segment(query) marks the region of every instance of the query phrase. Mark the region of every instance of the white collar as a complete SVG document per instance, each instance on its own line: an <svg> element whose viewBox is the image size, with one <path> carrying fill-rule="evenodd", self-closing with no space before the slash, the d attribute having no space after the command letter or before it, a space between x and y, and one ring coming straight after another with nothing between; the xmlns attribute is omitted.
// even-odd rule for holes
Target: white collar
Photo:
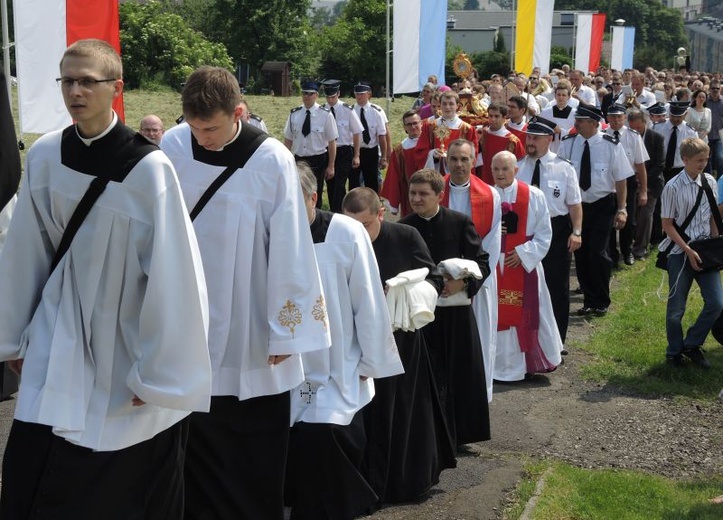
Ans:
<svg viewBox="0 0 723 520"><path fill-rule="evenodd" d="M82 137L78 131L77 123L75 126L76 133L79 138L86 146L90 146L94 141L102 138L107 135L118 122L118 117L114 110L112 113L113 116L111 122L107 128L101 133L96 136L90 138L86 138Z"/></svg>

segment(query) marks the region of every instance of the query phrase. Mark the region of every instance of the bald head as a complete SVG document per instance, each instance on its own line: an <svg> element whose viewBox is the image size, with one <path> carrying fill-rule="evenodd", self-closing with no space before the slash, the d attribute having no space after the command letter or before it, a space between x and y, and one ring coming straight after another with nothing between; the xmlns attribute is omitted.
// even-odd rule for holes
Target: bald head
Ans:
<svg viewBox="0 0 723 520"><path fill-rule="evenodd" d="M504 188L509 186L513 183L517 170L517 159L515 155L508 151L501 151L493 157L491 166L493 179L497 187Z"/></svg>
<svg viewBox="0 0 723 520"><path fill-rule="evenodd" d="M160 144L164 131L162 120L157 116L152 114L144 117L140 123L140 133L146 137L150 141L157 145Z"/></svg>

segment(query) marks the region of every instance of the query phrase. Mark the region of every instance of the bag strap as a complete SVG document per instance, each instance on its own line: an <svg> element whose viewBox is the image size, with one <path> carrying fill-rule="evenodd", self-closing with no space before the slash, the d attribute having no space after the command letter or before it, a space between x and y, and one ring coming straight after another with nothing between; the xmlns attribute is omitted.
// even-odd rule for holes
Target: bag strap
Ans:
<svg viewBox="0 0 723 520"><path fill-rule="evenodd" d="M106 174L99 176L93 180L75 209L68 223L52 261L50 271L51 275L62 258L68 250L75 235L96 201L105 189L111 178L111 174Z"/></svg>
<svg viewBox="0 0 723 520"><path fill-rule="evenodd" d="M267 138L267 134L247 124L243 124L241 132L238 139L241 144L240 150L238 154L235 158L235 164L226 168L211 184L202 195L190 213L190 218L193 222L213 196L232 175L236 171L244 167L246 163L258 148Z"/></svg>
<svg viewBox="0 0 723 520"><path fill-rule="evenodd" d="M723 231L723 220L720 213L718 206L711 188L706 179L705 173L701 173L702 177L701 179L704 191L705 191L709 204L716 226L719 236Z"/></svg>
<svg viewBox="0 0 723 520"><path fill-rule="evenodd" d="M690 238L688 236L684 231L692 220L699 207L701 202L704 189L699 189L695 203L691 210L682 224L679 227L674 221L673 225L685 242L688 242ZM671 242L665 251L666 256L670 253L675 245L675 243L671 238Z"/></svg>

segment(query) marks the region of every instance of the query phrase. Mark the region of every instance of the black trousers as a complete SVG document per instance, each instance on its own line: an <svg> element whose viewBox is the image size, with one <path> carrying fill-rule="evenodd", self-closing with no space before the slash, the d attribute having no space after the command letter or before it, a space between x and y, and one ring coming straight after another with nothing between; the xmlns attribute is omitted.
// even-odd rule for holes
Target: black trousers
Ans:
<svg viewBox="0 0 723 520"><path fill-rule="evenodd" d="M289 391L279 394L240 401L234 396L212 396L210 413L195 413L191 415L185 471L186 485L185 520L283 520L283 492L289 433L290 402Z"/></svg>
<svg viewBox="0 0 723 520"><path fill-rule="evenodd" d="M75 445L54 434L49 426L15 420L12 425L3 460L0 517L4 520L35 519L112 520L176 520L183 517L184 491L183 471L184 455L188 424L185 420L158 434L153 438L122 450L99 452Z"/></svg>
<svg viewBox="0 0 723 520"><path fill-rule="evenodd" d="M304 162L308 164L312 170L317 180L317 199L316 208L321 208L322 204L322 198L325 176L325 171L328 165L328 153L318 155L301 157L295 155L295 160L298 162ZM327 192L330 199L334 189L334 178L326 180L327 186Z"/></svg>
<svg viewBox="0 0 723 520"><path fill-rule="evenodd" d="M637 181L635 176L627 178L627 189L626 204L627 218L625 226L620 230L611 229L610 238L610 254L613 264L618 265L621 256L625 257L632 254L632 246L635 233L637 210Z"/></svg>
<svg viewBox="0 0 723 520"><path fill-rule="evenodd" d="M592 203L583 203L582 245L575 253L577 274L583 291L584 299L584 307L599 308L606 308L610 306L609 285L611 276L612 262L609 253L609 242L610 230L613 226L616 209L616 203L615 194L610 194Z"/></svg>
<svg viewBox="0 0 723 520"><path fill-rule="evenodd" d="M346 194L346 184L352 171L353 149L352 145L345 145L343 146L337 146L335 164L335 175L331 184L333 187L333 192L329 191L329 200L331 212L341 212L342 203L343 199ZM329 189L329 183L326 188Z"/></svg>
<svg viewBox="0 0 723 520"><path fill-rule="evenodd" d="M565 342L569 319L570 294L569 279L572 254L568 251L568 239L572 231L572 223L569 215L555 217L551 219L552 229L552 237L549 250L542 262L546 283L550 296L556 323L563 343Z"/></svg>
<svg viewBox="0 0 723 520"><path fill-rule="evenodd" d="M349 183L350 190L360 186L359 177L360 171L363 176L364 186L372 189L377 193L379 190L378 180L379 170L379 146L371 148L360 148L360 167L353 170ZM381 136L383 139L385 136Z"/></svg>

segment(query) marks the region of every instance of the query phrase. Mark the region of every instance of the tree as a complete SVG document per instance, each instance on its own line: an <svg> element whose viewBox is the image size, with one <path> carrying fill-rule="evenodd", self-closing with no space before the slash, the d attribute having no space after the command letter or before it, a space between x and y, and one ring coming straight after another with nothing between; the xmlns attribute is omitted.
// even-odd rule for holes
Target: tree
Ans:
<svg viewBox="0 0 723 520"><path fill-rule="evenodd" d="M224 43L230 54L236 62L250 65L257 80L261 77L261 67L265 61L288 61L292 63L292 74L296 76L312 75L317 71L319 60L319 53L316 49L316 37L310 23L308 14L312 0L186 0L179 2L172 0L164 0L166 8L183 14L184 18L196 29L201 31L210 39Z"/></svg>
<svg viewBox="0 0 723 520"><path fill-rule="evenodd" d="M189 27L179 15L163 11L161 5L156 2L141 4L127 2L120 4L121 47L124 64L124 79L128 88L149 88L168 87L180 90L182 84L194 69L202 65L219 66L233 70L233 63L223 45L209 42L199 33Z"/></svg>
<svg viewBox="0 0 723 520"><path fill-rule="evenodd" d="M480 8L479 1L477 0L465 0L464 6L464 10L479 10Z"/></svg>
<svg viewBox="0 0 723 520"><path fill-rule="evenodd" d="M319 42L321 54L321 67L326 77L334 77L349 82L360 80L369 80L376 88L385 82L386 68L385 56L386 52L386 0L349 0L337 23L322 30Z"/></svg>

